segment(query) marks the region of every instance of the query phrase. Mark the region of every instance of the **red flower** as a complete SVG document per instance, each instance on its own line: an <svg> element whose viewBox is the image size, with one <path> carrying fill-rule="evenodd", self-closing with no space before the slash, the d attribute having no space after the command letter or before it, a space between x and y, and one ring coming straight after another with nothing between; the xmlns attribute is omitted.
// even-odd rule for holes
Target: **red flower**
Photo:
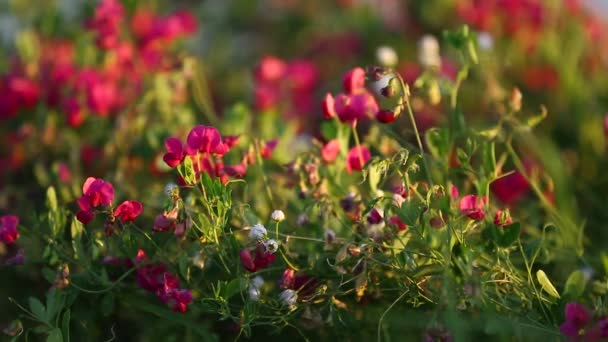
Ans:
<svg viewBox="0 0 608 342"><path fill-rule="evenodd" d="M371 159L371 154L368 148L364 146L355 146L348 152L347 159L347 163L346 167L348 172L352 174L352 171L358 171L362 170L363 166Z"/></svg>
<svg viewBox="0 0 608 342"><path fill-rule="evenodd" d="M379 110L375 115L377 120L382 123L390 123L394 121L397 117L397 116L394 111L388 110Z"/></svg>
<svg viewBox="0 0 608 342"><path fill-rule="evenodd" d="M247 249L243 249L240 253L240 259L243 266L246 270L250 272L254 272L256 271L256 267L252 257L251 252Z"/></svg>
<svg viewBox="0 0 608 342"><path fill-rule="evenodd" d="M322 148L321 153L321 155L324 161L328 163L330 163L334 161L337 157L340 151L340 144L338 140L334 139L330 141Z"/></svg>
<svg viewBox="0 0 608 342"><path fill-rule="evenodd" d="M272 153L276 148L278 144L278 140L274 139L265 143L260 152L262 158L268 159L271 157Z"/></svg>
<svg viewBox="0 0 608 342"><path fill-rule="evenodd" d="M462 214L474 220L482 220L484 217L484 208L486 204L486 198L484 197L479 198L478 196L474 195L466 195L461 199L460 204L460 210Z"/></svg>
<svg viewBox="0 0 608 342"><path fill-rule="evenodd" d="M173 168L179 165L183 160L185 156L183 146L180 140L174 137L170 137L165 140L165 145L167 152L162 158L169 167Z"/></svg>
<svg viewBox="0 0 608 342"><path fill-rule="evenodd" d="M400 231L404 231L407 229L407 225L403 222L401 221L397 215L392 215L388 220L388 225L391 226L395 227Z"/></svg>
<svg viewBox="0 0 608 342"><path fill-rule="evenodd" d="M84 114L82 109L78 101L74 98L67 98L63 104L63 109L65 113L66 123L71 127L79 127L83 123L84 119Z"/></svg>
<svg viewBox="0 0 608 342"><path fill-rule="evenodd" d="M11 244L15 242L19 237L19 233L17 229L17 225L19 224L19 217L12 215L7 215L0 218L0 242L7 244Z"/></svg>
<svg viewBox="0 0 608 342"><path fill-rule="evenodd" d="M121 222L129 222L129 221L133 222L137 216L141 214L143 210L143 206L140 202L133 200L129 201L125 201L118 206L115 210L113 215L116 217L120 217Z"/></svg>
<svg viewBox="0 0 608 342"><path fill-rule="evenodd" d="M114 189L111 183L107 182L100 178L88 177L83 186L83 197L87 200L91 207L96 207L101 205L105 206L109 205L112 201L114 197Z"/></svg>
<svg viewBox="0 0 608 342"><path fill-rule="evenodd" d="M202 125L198 125L191 130L187 137L187 142L186 153L192 156L198 153L216 154L221 156L228 152L228 146L222 142L220 133L216 128Z"/></svg>
<svg viewBox="0 0 608 342"><path fill-rule="evenodd" d="M183 313L187 311L187 307L193 300L192 294L190 290L182 289L176 289L170 292L168 303L172 305L172 311Z"/></svg>
<svg viewBox="0 0 608 342"><path fill-rule="evenodd" d="M279 281L279 288L284 289L288 289L293 288L295 279L295 270L292 269L288 267L284 271Z"/></svg>

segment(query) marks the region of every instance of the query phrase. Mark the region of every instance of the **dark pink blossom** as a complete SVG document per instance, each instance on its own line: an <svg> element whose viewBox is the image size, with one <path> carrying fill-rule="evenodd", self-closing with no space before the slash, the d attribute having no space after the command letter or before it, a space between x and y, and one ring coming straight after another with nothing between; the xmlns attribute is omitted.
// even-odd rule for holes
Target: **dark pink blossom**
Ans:
<svg viewBox="0 0 608 342"><path fill-rule="evenodd" d="M329 119L333 117L337 116L335 109L334 98L330 93L327 93L324 98L322 104L322 110L323 116L325 119Z"/></svg>
<svg viewBox="0 0 608 342"><path fill-rule="evenodd" d="M371 159L371 154L369 150L366 146L355 146L348 152L347 157L347 162L346 166L348 173L352 173L354 171L358 171L362 170L363 166Z"/></svg>
<svg viewBox="0 0 608 342"><path fill-rule="evenodd" d="M343 88L346 94L353 94L365 88L365 72L361 67L357 67L350 70L344 75L343 80Z"/></svg>
<svg viewBox="0 0 608 342"><path fill-rule="evenodd" d="M524 197L528 193L530 186L528 182L520 172L516 171L497 179L490 184L490 188L493 194L502 202L507 205L512 205L516 203Z"/></svg>
<svg viewBox="0 0 608 342"><path fill-rule="evenodd" d="M127 222L131 221L132 222L141 214L143 210L143 206L140 202L133 200L125 201L118 206L115 210L113 215L116 217L119 217L122 222Z"/></svg>
<svg viewBox="0 0 608 342"><path fill-rule="evenodd" d="M112 184L100 178L88 177L83 186L83 196L93 208L101 205L106 206L110 204L113 200L114 196L114 189Z"/></svg>
<svg viewBox="0 0 608 342"><path fill-rule="evenodd" d="M398 231L405 231L407 228L407 224L406 224L402 221L400 219L398 216L399 215L392 215L388 220L388 225L394 227L398 229Z"/></svg>
<svg viewBox="0 0 608 342"><path fill-rule="evenodd" d="M163 232L175 229L176 227L176 223L174 219L171 219L167 217L167 216L163 214L158 214L160 215L157 215L154 221L153 230L156 232Z"/></svg>
<svg viewBox="0 0 608 342"><path fill-rule="evenodd" d="M287 64L282 60L276 57L272 56L265 56L259 63L255 71L255 77L257 81L262 82L275 82L280 80L284 75L287 69Z"/></svg>
<svg viewBox="0 0 608 342"><path fill-rule="evenodd" d="M481 220L485 217L484 209L487 201L485 197L479 197L475 195L467 195L462 197L460 201L459 207L462 214L474 220Z"/></svg>
<svg viewBox="0 0 608 342"><path fill-rule="evenodd" d="M277 139L273 139L266 142L263 146L260 152L262 158L268 159L271 158L273 152L276 148L278 144L279 141Z"/></svg>
<svg viewBox="0 0 608 342"><path fill-rule="evenodd" d="M164 154L163 159L169 167L173 168L181 164L185 156L184 149L182 143L178 138L170 137L165 140L165 147L168 152Z"/></svg>
<svg viewBox="0 0 608 342"><path fill-rule="evenodd" d="M579 337L582 330L589 324L591 319L591 315L588 311L586 307L582 304L576 302L572 302L565 305L565 322L560 326L560 330L563 335L573 338Z"/></svg>
<svg viewBox="0 0 608 342"><path fill-rule="evenodd" d="M240 253L240 259L243 266L247 271L251 272L255 272L256 268L253 257L249 249L243 249Z"/></svg>
<svg viewBox="0 0 608 342"><path fill-rule="evenodd" d="M191 130L187 137L187 142L186 153L192 156L198 153L215 154L221 156L228 152L228 146L222 142L220 132L215 128L210 126L198 125Z"/></svg>
<svg viewBox="0 0 608 342"><path fill-rule="evenodd" d="M279 281L279 288L284 289L288 289L293 288L295 280L295 272L296 271L289 267L284 270L284 271Z"/></svg>
<svg viewBox="0 0 608 342"><path fill-rule="evenodd" d="M0 242L7 244L11 244L15 242L19 237L19 233L17 229L19 222L19 217L12 215L7 215L0 218Z"/></svg>
<svg viewBox="0 0 608 342"><path fill-rule="evenodd" d="M494 217L494 224L498 226L506 226L512 224L512 219L508 211L497 210Z"/></svg>

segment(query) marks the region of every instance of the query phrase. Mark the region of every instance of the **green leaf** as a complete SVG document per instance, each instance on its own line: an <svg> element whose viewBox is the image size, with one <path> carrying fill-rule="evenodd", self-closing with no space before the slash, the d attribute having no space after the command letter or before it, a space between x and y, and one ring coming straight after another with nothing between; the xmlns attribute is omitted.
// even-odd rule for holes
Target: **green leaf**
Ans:
<svg viewBox="0 0 608 342"><path fill-rule="evenodd" d="M43 322L49 322L46 318L46 311L44 306L37 298L33 297L29 297L28 302L29 300L29 306L31 311L37 319Z"/></svg>
<svg viewBox="0 0 608 342"><path fill-rule="evenodd" d="M71 314L71 310L69 309L67 310L66 310L63 316L62 323L62 331L64 337L65 335L65 342L69 342L70 340L70 328Z"/></svg>
<svg viewBox="0 0 608 342"><path fill-rule="evenodd" d="M565 286L564 295L571 299L576 299L583 295L586 286L586 282L585 277L583 271L578 270L571 273L566 282Z"/></svg>
<svg viewBox="0 0 608 342"><path fill-rule="evenodd" d="M55 317L63 308L65 301L65 295L63 292L53 289L47 294L46 307L46 321L51 322Z"/></svg>
<svg viewBox="0 0 608 342"><path fill-rule="evenodd" d="M334 120L326 120L328 121L323 121L321 124L321 133L323 137L324 138L329 141L330 140L337 138L338 134L338 130L336 126L336 124Z"/></svg>
<svg viewBox="0 0 608 342"><path fill-rule="evenodd" d="M61 330L58 328L53 328L55 329L51 330L48 336L46 341L49 342L63 342L63 336Z"/></svg>
<svg viewBox="0 0 608 342"><path fill-rule="evenodd" d="M420 216L424 210L424 205L416 201L412 200L410 201L406 201L402 204L401 208L399 208L397 212L398 216L403 222L409 226L415 226Z"/></svg>
<svg viewBox="0 0 608 342"><path fill-rule="evenodd" d="M560 296L558 292L553 285L543 270L538 270L536 274L538 282L539 282L543 290L549 294L551 296L556 298L560 298Z"/></svg>
<svg viewBox="0 0 608 342"><path fill-rule="evenodd" d="M246 286L246 282L245 280L241 278L237 278L230 281L227 285L224 291L224 299L228 299L236 294L237 294L245 290Z"/></svg>
<svg viewBox="0 0 608 342"><path fill-rule="evenodd" d="M115 306L115 299L114 294L110 292L103 297L100 304L101 313L106 317L110 315L111 315L114 310Z"/></svg>
<svg viewBox="0 0 608 342"><path fill-rule="evenodd" d="M496 225L492 224L489 228L493 239L496 244L501 247L508 247L517 241L521 230L520 223L516 222L516 223L501 227L497 227Z"/></svg>

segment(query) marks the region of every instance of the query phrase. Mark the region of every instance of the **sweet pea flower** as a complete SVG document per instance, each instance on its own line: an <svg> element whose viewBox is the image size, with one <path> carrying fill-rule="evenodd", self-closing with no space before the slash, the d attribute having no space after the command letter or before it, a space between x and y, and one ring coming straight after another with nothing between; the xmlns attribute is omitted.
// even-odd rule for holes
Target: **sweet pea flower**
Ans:
<svg viewBox="0 0 608 342"><path fill-rule="evenodd" d="M347 157L347 162L346 166L348 173L352 173L354 171L361 171L363 167L371 158L371 154L369 150L366 146L355 146L348 152Z"/></svg>
<svg viewBox="0 0 608 342"><path fill-rule="evenodd" d="M254 225L251 229L249 233L249 238L252 240L260 240L264 238L266 236L267 232L266 228L261 224L259 223Z"/></svg>
<svg viewBox="0 0 608 342"><path fill-rule="evenodd" d="M271 219L277 222L281 222L281 221L285 220L285 215L283 211L281 210L274 210L271 215Z"/></svg>
<svg viewBox="0 0 608 342"><path fill-rule="evenodd" d="M572 302L565 305L565 322L560 326L560 330L563 335L573 338L576 338L580 336L580 332L589 324L591 319L591 315L587 309L584 305L576 302Z"/></svg>
<svg viewBox="0 0 608 342"><path fill-rule="evenodd" d="M176 224L175 220L170 218L163 214L158 214L160 215L157 215L154 221L153 230L156 232L163 232L175 229L176 228Z"/></svg>
<svg viewBox="0 0 608 342"><path fill-rule="evenodd" d="M490 184L490 189L495 196L502 202L507 205L513 205L519 201L528 193L530 186L528 182L525 178L518 170L495 180Z"/></svg>
<svg viewBox="0 0 608 342"><path fill-rule="evenodd" d="M322 102L322 110L323 116L325 119L329 119L333 117L337 116L335 109L334 97L329 93L326 93L326 94Z"/></svg>
<svg viewBox="0 0 608 342"><path fill-rule="evenodd" d="M360 67L357 67L350 70L344 75L343 80L343 85L344 91L348 94L353 94L361 90L365 89L365 73L364 69Z"/></svg>
<svg viewBox="0 0 608 342"><path fill-rule="evenodd" d="M88 177L83 186L83 196L93 208L101 205L105 206L109 205L112 201L114 197L114 189L111 183L99 178Z"/></svg>
<svg viewBox="0 0 608 342"><path fill-rule="evenodd" d="M17 229L19 222L19 217L12 215L7 215L0 218L0 242L7 244L13 244L19 237L19 233Z"/></svg>
<svg viewBox="0 0 608 342"><path fill-rule="evenodd" d="M240 252L240 259L243 266L247 271L251 272L255 272L256 270L256 265L255 265L253 257L251 253L248 249L245 249Z"/></svg>
<svg viewBox="0 0 608 342"><path fill-rule="evenodd" d="M460 201L460 205L459 205L461 213L466 216L474 220L482 220L484 217L484 208L487 201L485 197L479 197L475 195L465 195Z"/></svg>
<svg viewBox="0 0 608 342"><path fill-rule="evenodd" d="M122 222L132 222L143 212L143 207L141 203L132 199L131 201L125 201L118 206L115 210L113 214L115 217L119 217Z"/></svg>
<svg viewBox="0 0 608 342"><path fill-rule="evenodd" d="M321 151L321 156L324 161L328 163L330 163L334 161L337 157L340 151L340 144L338 139L333 139L328 142L328 143L324 145Z"/></svg>
<svg viewBox="0 0 608 342"><path fill-rule="evenodd" d="M187 137L186 153L192 157L198 153L223 155L228 152L228 146L222 142L220 133L215 127L200 125L198 125L191 130Z"/></svg>
<svg viewBox="0 0 608 342"><path fill-rule="evenodd" d="M173 168L181 164L185 156L184 149L182 143L178 138L170 137L165 140L165 147L167 151L163 156L163 160L169 167Z"/></svg>

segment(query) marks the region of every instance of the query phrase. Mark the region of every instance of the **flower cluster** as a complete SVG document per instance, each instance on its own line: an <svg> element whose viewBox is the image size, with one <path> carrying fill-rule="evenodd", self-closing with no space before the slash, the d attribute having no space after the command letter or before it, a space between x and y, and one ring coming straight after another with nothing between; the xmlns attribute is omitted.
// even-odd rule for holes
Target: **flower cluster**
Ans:
<svg viewBox="0 0 608 342"><path fill-rule="evenodd" d="M255 100L256 106L259 110L280 109L284 112L287 117L295 118L307 114L311 114L314 109L314 91L318 78L318 71L314 64L305 60L301 60L285 61L273 56L267 56L260 61L254 73L255 89ZM286 107L281 109L281 105Z"/></svg>
<svg viewBox="0 0 608 342"><path fill-rule="evenodd" d="M267 238L267 230L263 225L258 223L251 228L249 235L249 237L253 244L251 248L245 248L240 253L240 259L243 266L248 272L255 272L269 266L276 258L275 254L278 250L278 241Z"/></svg>
<svg viewBox="0 0 608 342"><path fill-rule="evenodd" d="M565 320L560 327L560 330L563 335L573 340L596 341L604 340L608 338L608 317L602 317L596 321L595 325L592 325L592 315L589 311L583 304L575 302L571 302L565 305Z"/></svg>
<svg viewBox="0 0 608 342"><path fill-rule="evenodd" d="M192 163L196 179L197 181L202 173L206 173L213 178L219 178L223 183L227 182L229 176L242 176L246 173L247 165L247 158L241 164L228 166L224 165L222 158L238 142L238 138L234 137L222 137L216 128L210 126L198 125L191 129L186 139L185 146L179 138L170 137L165 140L165 147L167 151L162 158L169 167L174 168L182 164L187 157ZM186 180L180 179L183 183Z"/></svg>
<svg viewBox="0 0 608 342"><path fill-rule="evenodd" d="M8 215L0 217L0 242L7 244L13 244L19 237L19 232L17 229L19 222L19 217L12 215Z"/></svg>
<svg viewBox="0 0 608 342"><path fill-rule="evenodd" d="M77 219L84 224L90 223L94 219L96 212L93 210L99 207L111 207L115 192L112 184L100 178L88 177L83 186L83 195L76 201L80 209L76 215ZM109 222L114 222L115 218L119 218L123 222L131 222L142 213L143 207L140 202L133 200L128 200L120 204L114 211L110 211ZM107 229L106 233L111 235L111 229Z"/></svg>
<svg viewBox="0 0 608 342"><path fill-rule="evenodd" d="M147 264L148 258L145 252L139 249L136 258L136 265L138 265L137 274L137 282L141 288L157 295L162 302L168 304L174 311L183 313L187 311L187 307L193 300L192 294L190 290L180 288L180 282L177 277L168 272L167 267L163 264L158 263L154 264Z"/></svg>

